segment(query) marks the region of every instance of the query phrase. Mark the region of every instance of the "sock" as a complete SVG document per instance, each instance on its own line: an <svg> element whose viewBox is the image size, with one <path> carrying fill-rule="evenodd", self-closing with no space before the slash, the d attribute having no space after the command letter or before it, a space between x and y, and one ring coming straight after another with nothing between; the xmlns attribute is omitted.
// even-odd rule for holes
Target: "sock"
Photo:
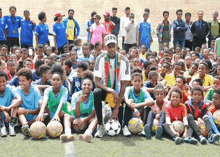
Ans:
<svg viewBox="0 0 220 157"><path fill-rule="evenodd" d="M17 118L13 117L11 119L11 123L9 123L13 126L15 126L17 123Z"/></svg>
<svg viewBox="0 0 220 157"><path fill-rule="evenodd" d="M208 134L208 138L210 138L213 133L211 126L211 124L209 120L209 117L207 116L203 118L204 121L206 126L206 130Z"/></svg>
<svg viewBox="0 0 220 157"><path fill-rule="evenodd" d="M65 134L70 135L71 135L71 129L69 128L65 128Z"/></svg>
<svg viewBox="0 0 220 157"><path fill-rule="evenodd" d="M220 133L217 128L212 116L210 114L209 116L209 120L211 124L212 130L213 130L215 134L220 134Z"/></svg>
<svg viewBox="0 0 220 157"><path fill-rule="evenodd" d="M91 135L93 131L91 130L93 129L89 128L84 132L84 135L89 135L90 134Z"/></svg>
<svg viewBox="0 0 220 157"><path fill-rule="evenodd" d="M0 119L0 127L1 129L4 125L4 123L3 119Z"/></svg>

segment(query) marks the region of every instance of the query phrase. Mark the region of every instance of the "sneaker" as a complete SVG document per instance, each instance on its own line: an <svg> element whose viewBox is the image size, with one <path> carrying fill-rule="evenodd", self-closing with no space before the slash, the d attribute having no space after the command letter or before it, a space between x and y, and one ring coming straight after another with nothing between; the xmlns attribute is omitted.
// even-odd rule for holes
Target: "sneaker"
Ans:
<svg viewBox="0 0 220 157"><path fill-rule="evenodd" d="M185 143L195 144L195 146L198 142L195 138L191 137L186 137L184 140Z"/></svg>
<svg viewBox="0 0 220 157"><path fill-rule="evenodd" d="M181 144L183 141L183 139L177 136L177 137L174 138L175 142L176 145Z"/></svg>
<svg viewBox="0 0 220 157"><path fill-rule="evenodd" d="M92 138L93 138L91 134L80 134L79 137L80 139L86 141L87 142L91 142Z"/></svg>
<svg viewBox="0 0 220 157"><path fill-rule="evenodd" d="M150 126L146 124L144 127L144 130L146 137L150 138L151 136L151 128L149 127Z"/></svg>
<svg viewBox="0 0 220 157"><path fill-rule="evenodd" d="M122 130L123 132L123 136L131 136L130 130L129 132L127 125L126 127L126 124Z"/></svg>
<svg viewBox="0 0 220 157"><path fill-rule="evenodd" d="M1 129L1 137L6 137L7 135L7 131L5 126L4 125Z"/></svg>
<svg viewBox="0 0 220 157"><path fill-rule="evenodd" d="M200 135L199 140L200 138L200 143L203 144L207 144L207 142L206 138L202 135Z"/></svg>
<svg viewBox="0 0 220 157"><path fill-rule="evenodd" d="M12 136L16 136L16 132L15 131L14 126L9 123L9 135Z"/></svg>
<svg viewBox="0 0 220 157"><path fill-rule="evenodd" d="M146 136L145 132L146 131L142 130L141 135Z"/></svg>
<svg viewBox="0 0 220 157"><path fill-rule="evenodd" d="M74 135L61 134L63 135L60 136L60 140L63 142L71 141L75 140L75 139Z"/></svg>
<svg viewBox="0 0 220 157"><path fill-rule="evenodd" d="M163 130L162 126L159 126L157 130L156 129L156 133L155 137L157 138L161 138L162 132L163 134Z"/></svg>
<svg viewBox="0 0 220 157"><path fill-rule="evenodd" d="M99 138L103 137L104 134L105 136L105 130L103 125L98 125L96 135L95 133L95 137Z"/></svg>
<svg viewBox="0 0 220 157"><path fill-rule="evenodd" d="M29 136L31 136L30 131L30 129L28 125L26 124L21 127L22 133L23 135L31 137Z"/></svg>
<svg viewBox="0 0 220 157"><path fill-rule="evenodd" d="M218 142L220 138L220 135L218 134L212 134L209 139L208 138L209 143L215 143L217 141Z"/></svg>

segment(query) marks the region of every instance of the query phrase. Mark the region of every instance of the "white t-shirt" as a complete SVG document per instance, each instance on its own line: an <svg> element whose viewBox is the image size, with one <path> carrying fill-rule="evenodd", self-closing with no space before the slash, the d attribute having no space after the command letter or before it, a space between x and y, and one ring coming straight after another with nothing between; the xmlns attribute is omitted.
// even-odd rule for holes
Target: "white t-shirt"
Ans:
<svg viewBox="0 0 220 157"><path fill-rule="evenodd" d="M98 56L96 60L95 67L94 76L97 77L101 78L101 81L104 85L105 83L105 57L106 53L102 53L102 54ZM121 81L130 81L131 78L130 73L130 69L129 62L127 58L121 55L121 63L119 79L118 84L119 89L120 89L120 85ZM114 69L115 63L115 59L110 59L110 71L111 83L113 86L115 77Z"/></svg>

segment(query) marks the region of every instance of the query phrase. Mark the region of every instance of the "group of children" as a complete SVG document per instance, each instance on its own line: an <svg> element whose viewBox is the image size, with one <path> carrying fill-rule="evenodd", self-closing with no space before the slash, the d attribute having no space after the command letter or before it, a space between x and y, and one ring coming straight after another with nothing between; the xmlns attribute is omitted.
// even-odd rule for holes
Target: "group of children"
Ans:
<svg viewBox="0 0 220 157"><path fill-rule="evenodd" d="M142 45L140 49L136 47L131 47L128 54L124 49L117 48L117 55L129 61L127 66L131 72L131 81L127 81L122 103L119 111L120 117L120 122L123 127L122 132L124 136L132 135L128 129L128 122L133 116L142 119L144 124L144 128L141 134L149 138L152 136L152 129L153 120L157 119L159 122L156 132L156 138L161 138L163 134L167 134L178 144L185 142L195 144L199 143L206 144L207 140L201 132L199 128L203 123L206 127L208 142L211 143L218 142L220 138L220 134L218 128L214 122L212 115L216 110L220 109L220 56L215 57L214 53L203 44L201 48L197 47L194 51L178 46L173 49L169 49L168 44L164 43L162 51L158 53L148 50L146 46ZM33 122L40 121L47 123L51 120L60 121L64 126L64 134L60 136L62 141L71 140L75 139L71 129L73 124L78 131L80 139L91 142L98 123L95 109L93 92L96 86L93 73L95 70L95 66L99 66L99 61L95 59L100 55L107 52L103 50L101 42L96 42L92 50L87 43L82 44L82 40L78 38L72 44L64 46L64 54L59 56L56 47L51 47L46 44L42 45L37 45L35 49L31 47L27 49L13 46L9 52L6 45L1 45L0 98L1 102L0 107L0 120L1 136L5 137L8 133L11 137L16 135L14 127L20 124L22 132L25 136L30 136L30 127ZM185 127L183 135L174 130L172 123L177 120L182 121Z"/></svg>

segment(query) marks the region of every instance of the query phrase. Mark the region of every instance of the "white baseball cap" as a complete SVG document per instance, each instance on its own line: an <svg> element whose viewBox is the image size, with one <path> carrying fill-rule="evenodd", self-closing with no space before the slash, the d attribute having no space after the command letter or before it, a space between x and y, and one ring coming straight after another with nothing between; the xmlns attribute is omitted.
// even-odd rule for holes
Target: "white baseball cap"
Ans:
<svg viewBox="0 0 220 157"><path fill-rule="evenodd" d="M116 36L112 34L108 34L110 35L105 36L105 45L109 45L107 44L113 43L117 44L116 37Z"/></svg>

